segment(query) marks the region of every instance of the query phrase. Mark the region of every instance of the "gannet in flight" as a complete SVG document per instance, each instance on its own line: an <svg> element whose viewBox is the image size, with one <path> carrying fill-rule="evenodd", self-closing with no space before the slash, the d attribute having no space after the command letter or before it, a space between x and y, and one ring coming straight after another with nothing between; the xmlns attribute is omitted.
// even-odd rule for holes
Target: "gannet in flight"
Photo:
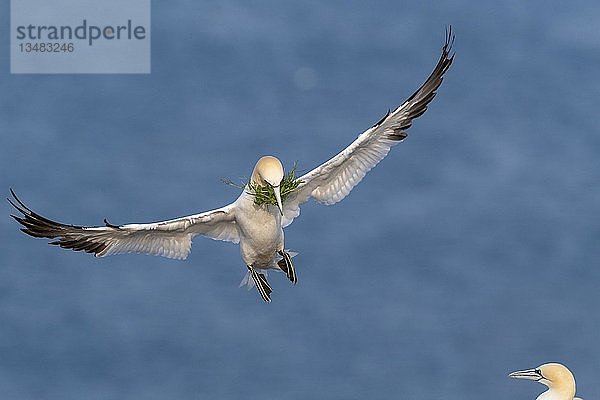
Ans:
<svg viewBox="0 0 600 400"><path fill-rule="evenodd" d="M269 302L272 289L266 279L266 269L282 270L294 285L297 281L296 272L291 259L292 254L284 249L284 230L300 213L300 205L311 199L327 205L337 203L349 194L353 187L388 154L390 148L407 137L406 130L412 125L412 121L423 114L434 97L445 73L452 63L451 49L454 38L449 28L441 56L433 71L419 89L395 110L391 110L376 124L364 132L337 155L299 178L292 190L283 195L284 170L281 162L274 156L261 157L255 166L248 184L234 202L221 208L193 215L156 223L113 225L104 220L106 226L88 227L63 224L46 218L33 211L20 201L11 188L12 199L7 199L22 216L11 216L23 226L21 230L30 236L57 239L49 243L65 248L92 253L97 257L129 252L149 254L184 260L190 252L192 240L195 236L202 235L213 239L239 243L242 257L248 270L242 283L247 283L250 288L254 283L264 301ZM257 204L257 195L250 189L259 187L272 193L272 203Z"/></svg>
<svg viewBox="0 0 600 400"><path fill-rule="evenodd" d="M562 364L556 363L547 363L533 369L512 372L508 376L512 378L521 379L533 380L546 385L549 389L538 396L536 400L582 400L575 396L576 392L576 386L574 377L570 370Z"/></svg>

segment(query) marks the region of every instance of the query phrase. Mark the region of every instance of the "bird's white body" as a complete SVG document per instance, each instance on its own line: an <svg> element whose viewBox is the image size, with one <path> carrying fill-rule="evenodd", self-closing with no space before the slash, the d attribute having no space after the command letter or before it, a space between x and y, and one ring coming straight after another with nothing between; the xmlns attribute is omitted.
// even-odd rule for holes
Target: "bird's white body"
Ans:
<svg viewBox="0 0 600 400"><path fill-rule="evenodd" d="M281 222L281 215L277 207L270 205L256 205L254 202L254 197L245 190L234 203L235 211L235 220L238 227L240 250L242 258L246 265L261 269L275 268L275 256L277 252L284 249L284 234Z"/></svg>
<svg viewBox="0 0 600 400"><path fill-rule="evenodd" d="M549 389L537 396L536 400L567 400L565 399L572 400L583 400L579 398L572 396L570 389L566 390Z"/></svg>
<svg viewBox="0 0 600 400"><path fill-rule="evenodd" d="M454 58L450 53L453 40L452 33L448 31L441 55L433 71L417 91L398 107L388 112L381 120L361 134L337 155L300 177L293 189L282 199L281 190L284 174L282 163L274 156L266 156L259 159L254 168L250 181L254 185L273 191L275 205L257 204L255 196L250 193L247 186L233 203L214 210L161 222L141 224L112 225L105 220L105 226L91 227L69 225L54 221L37 214L20 201L12 190L13 200L8 200L22 216L12 216L24 227L22 231L32 236L56 239L51 243L65 248L91 253L98 257L129 252L150 254L185 260L191 249L192 239L200 235L219 240L239 243L242 257L248 269L245 279L250 286L254 282L264 300L269 301L272 290L261 271L272 268L284 271L291 282L296 283L296 273L291 261L292 254L284 250L284 230L300 213L300 205L311 199L326 205L337 203L347 196L363 177L387 155L392 147L407 137L406 130L411 127L413 120L423 114L434 96Z"/></svg>
<svg viewBox="0 0 600 400"><path fill-rule="evenodd" d="M561 391L554 389L549 389L537 396L536 400L567 400L565 399L572 400L582 400L574 396L570 395L569 391Z"/></svg>

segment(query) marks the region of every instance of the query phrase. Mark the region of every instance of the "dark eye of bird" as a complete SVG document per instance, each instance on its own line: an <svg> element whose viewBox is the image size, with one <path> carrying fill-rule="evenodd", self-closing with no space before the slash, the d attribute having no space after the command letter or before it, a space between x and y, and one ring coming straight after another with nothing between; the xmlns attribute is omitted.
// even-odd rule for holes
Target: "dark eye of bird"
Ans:
<svg viewBox="0 0 600 400"><path fill-rule="evenodd" d="M534 372L540 376L544 377L543 376L540 369L535 369L535 370Z"/></svg>

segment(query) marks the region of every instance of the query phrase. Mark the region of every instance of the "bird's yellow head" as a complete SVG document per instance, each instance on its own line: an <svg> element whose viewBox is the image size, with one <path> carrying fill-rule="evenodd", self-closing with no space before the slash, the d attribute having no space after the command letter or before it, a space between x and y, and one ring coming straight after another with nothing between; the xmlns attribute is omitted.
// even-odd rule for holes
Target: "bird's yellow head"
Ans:
<svg viewBox="0 0 600 400"><path fill-rule="evenodd" d="M264 156L258 160L254 168L251 178L254 184L265 186L267 184L273 187L278 187L283 179L284 175L284 169L282 164L279 159L273 156Z"/></svg>
<svg viewBox="0 0 600 400"><path fill-rule="evenodd" d="M277 206L282 216L283 214L283 209L281 197L281 183L284 177L284 171L283 166L279 159L273 156L264 156L258 160L254 168L251 179L251 183L260 186L268 186L272 188L276 200Z"/></svg>
<svg viewBox="0 0 600 400"><path fill-rule="evenodd" d="M573 375L567 367L559 363L546 363L536 368L527 370L517 371L510 373L509 377L520 379L534 380L547 386L551 389L559 392L564 395L564 399L571 399L575 396L576 390L575 380Z"/></svg>

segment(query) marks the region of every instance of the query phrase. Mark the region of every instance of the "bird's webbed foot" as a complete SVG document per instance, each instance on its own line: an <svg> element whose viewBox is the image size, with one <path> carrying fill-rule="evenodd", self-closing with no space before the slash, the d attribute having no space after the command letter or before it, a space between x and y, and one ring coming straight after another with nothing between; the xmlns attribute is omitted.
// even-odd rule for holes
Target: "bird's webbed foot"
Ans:
<svg viewBox="0 0 600 400"><path fill-rule="evenodd" d="M281 250L277 253L283 258L277 262L278 267L286 274L288 278L293 284L297 284L297 277L295 269L292 262L290 254L284 250Z"/></svg>
<svg viewBox="0 0 600 400"><path fill-rule="evenodd" d="M266 302L271 302L270 295L273 291L266 278L264 274L256 271L253 267L247 265L247 267L251 274L253 280L256 286L258 291L262 298Z"/></svg>

